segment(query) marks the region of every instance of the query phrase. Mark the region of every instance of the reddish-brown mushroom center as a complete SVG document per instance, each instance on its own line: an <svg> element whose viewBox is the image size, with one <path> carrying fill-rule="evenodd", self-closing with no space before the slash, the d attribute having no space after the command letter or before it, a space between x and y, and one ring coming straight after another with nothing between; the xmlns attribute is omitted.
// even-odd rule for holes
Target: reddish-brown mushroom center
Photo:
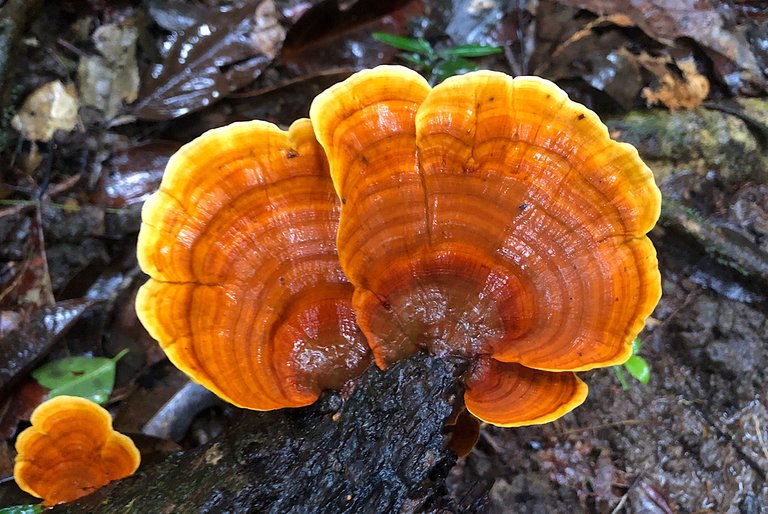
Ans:
<svg viewBox="0 0 768 514"><path fill-rule="evenodd" d="M284 311L281 321L277 323L271 340L275 346L276 362L285 362L284 374L289 376L286 382L316 394L325 389L338 389L350 378L359 375L369 362L368 348L365 338L356 323L351 301L342 300L352 296L353 286L347 282L326 284L304 291L291 302Z"/></svg>
<svg viewBox="0 0 768 514"><path fill-rule="evenodd" d="M368 289L357 292L354 301L362 317L358 319L382 364L389 364L420 350L441 356L450 354L471 357L490 353L495 344L513 339L525 333L531 321L530 304L526 290L510 268L491 261L472 248L454 244L422 251L418 257L410 256L391 264L378 275Z"/></svg>

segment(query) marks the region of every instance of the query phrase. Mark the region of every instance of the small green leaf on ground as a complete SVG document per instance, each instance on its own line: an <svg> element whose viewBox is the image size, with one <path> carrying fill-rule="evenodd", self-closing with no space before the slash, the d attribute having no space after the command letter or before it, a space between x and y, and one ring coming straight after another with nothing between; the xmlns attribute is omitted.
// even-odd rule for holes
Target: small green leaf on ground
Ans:
<svg viewBox="0 0 768 514"><path fill-rule="evenodd" d="M116 362L128 352L126 348L113 358L93 357L68 357L45 364L32 373L33 377L42 385L50 390L49 397L67 395L83 397L100 404L106 403L114 387Z"/></svg>
<svg viewBox="0 0 768 514"><path fill-rule="evenodd" d="M410 38L398 36L391 34L379 32L374 32L372 35L375 39L403 51L421 54L430 58L434 58L434 51L428 41L422 38Z"/></svg>
<svg viewBox="0 0 768 514"><path fill-rule="evenodd" d="M426 69L430 68L432 66L432 62L419 54L415 53L399 53L398 57L407 62L417 67L417 68Z"/></svg>
<svg viewBox="0 0 768 514"><path fill-rule="evenodd" d="M648 384L650 377L650 367L645 359L634 354L624 365L627 370L632 376L643 384Z"/></svg>
<svg viewBox="0 0 768 514"><path fill-rule="evenodd" d="M433 68L432 73L435 80L439 82L449 77L466 73L477 70L479 68L468 60L461 57L453 57L440 62Z"/></svg>
<svg viewBox="0 0 768 514"><path fill-rule="evenodd" d="M4 508L0 508L0 514L37 514L43 512L43 507L39 504L29 504L27 505L18 505Z"/></svg>

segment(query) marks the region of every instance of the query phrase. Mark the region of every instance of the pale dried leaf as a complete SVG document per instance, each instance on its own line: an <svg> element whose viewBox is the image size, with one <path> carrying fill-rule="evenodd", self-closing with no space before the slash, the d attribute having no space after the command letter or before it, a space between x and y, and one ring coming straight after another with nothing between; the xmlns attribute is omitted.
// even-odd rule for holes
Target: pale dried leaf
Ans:
<svg viewBox="0 0 768 514"><path fill-rule="evenodd" d="M112 24L99 27L92 36L95 46L102 55L81 58L78 68L78 83L83 104L100 110L108 121L115 117L124 103L131 103L137 99L139 84L138 68L136 58L136 48L137 32L134 27L123 27Z"/></svg>
<svg viewBox="0 0 768 514"><path fill-rule="evenodd" d="M72 87L65 87L60 81L56 80L45 84L28 96L18 113L13 118L11 122L13 128L20 132L26 139L45 142L50 141L56 130L72 131L77 123L78 100Z"/></svg>
<svg viewBox="0 0 768 514"><path fill-rule="evenodd" d="M256 49L271 59L275 57L281 46L286 36L286 31L284 27L278 23L279 14L273 1L269 0L261 3L256 11L254 29L251 34L251 39Z"/></svg>

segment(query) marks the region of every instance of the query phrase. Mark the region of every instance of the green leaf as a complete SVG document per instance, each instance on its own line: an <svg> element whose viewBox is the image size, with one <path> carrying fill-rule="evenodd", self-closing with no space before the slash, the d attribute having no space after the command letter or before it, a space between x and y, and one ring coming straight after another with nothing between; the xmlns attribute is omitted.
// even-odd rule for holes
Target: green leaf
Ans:
<svg viewBox="0 0 768 514"><path fill-rule="evenodd" d="M625 391L630 389L630 385L627 380L620 366L614 366L613 368L616 376L622 387Z"/></svg>
<svg viewBox="0 0 768 514"><path fill-rule="evenodd" d="M643 384L648 384L650 377L650 367L645 359L634 354L624 365L627 370L632 376Z"/></svg>
<svg viewBox="0 0 768 514"><path fill-rule="evenodd" d="M637 355L641 352L640 351L642 344L641 340L639 338L635 338L632 343L632 355Z"/></svg>
<svg viewBox="0 0 768 514"><path fill-rule="evenodd" d="M439 52L439 55L444 58L451 57L463 57L467 58L480 57L502 53L502 48L494 46L484 45L474 45L468 44L466 45L461 45L445 49Z"/></svg>
<svg viewBox="0 0 768 514"><path fill-rule="evenodd" d="M427 69L431 67L431 62L419 54L400 53L398 56L401 59L418 68L423 69Z"/></svg>
<svg viewBox="0 0 768 514"><path fill-rule="evenodd" d="M479 69L476 65L465 59L460 57L453 57L437 64L433 69L433 78L438 82L455 75L458 75Z"/></svg>
<svg viewBox="0 0 768 514"><path fill-rule="evenodd" d="M0 508L0 514L37 514L43 512L42 504L29 504L25 505L18 505L4 508Z"/></svg>
<svg viewBox="0 0 768 514"><path fill-rule="evenodd" d="M414 53L421 54L431 59L435 57L435 53L428 41L422 38L410 38L398 36L391 34L379 32L374 32L372 35L374 39L404 51Z"/></svg>
<svg viewBox="0 0 768 514"><path fill-rule="evenodd" d="M50 389L49 397L67 395L83 397L100 404L106 403L114 386L116 362L129 351L125 349L112 359L100 357L70 357L61 359L45 364L32 373L33 377L43 386Z"/></svg>

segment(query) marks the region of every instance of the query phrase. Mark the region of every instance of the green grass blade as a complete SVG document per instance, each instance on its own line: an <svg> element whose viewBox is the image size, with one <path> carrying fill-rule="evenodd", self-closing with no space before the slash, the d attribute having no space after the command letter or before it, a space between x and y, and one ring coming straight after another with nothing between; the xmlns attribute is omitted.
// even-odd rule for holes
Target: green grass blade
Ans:
<svg viewBox="0 0 768 514"><path fill-rule="evenodd" d="M423 55L431 59L435 57L434 51L428 41L422 38L409 38L381 32L374 32L372 35L374 39L404 51Z"/></svg>
<svg viewBox="0 0 768 514"><path fill-rule="evenodd" d="M501 53L503 51L500 47L485 45L472 45L468 44L466 45L461 45L445 49L440 51L439 55L444 58L453 57L458 57L469 58L482 57Z"/></svg>

